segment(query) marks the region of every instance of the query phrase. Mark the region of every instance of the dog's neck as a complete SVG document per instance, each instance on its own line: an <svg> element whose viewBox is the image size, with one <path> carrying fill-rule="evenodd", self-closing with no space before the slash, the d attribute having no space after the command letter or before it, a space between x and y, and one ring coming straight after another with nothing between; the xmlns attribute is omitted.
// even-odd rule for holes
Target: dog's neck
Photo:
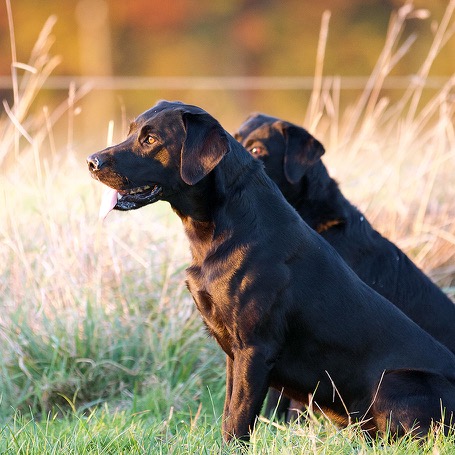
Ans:
<svg viewBox="0 0 455 455"><path fill-rule="evenodd" d="M248 205L244 203L248 200L249 184L254 180L264 181L266 186L273 185L262 170L262 164L250 156L236 141L231 147L231 151L227 153L213 171L187 193L187 204L180 205L180 209L173 208L181 219L188 238L193 259L196 263L200 263L215 249L229 238L236 235L238 231L245 228L245 219L250 215Z"/></svg>
<svg viewBox="0 0 455 455"><path fill-rule="evenodd" d="M351 206L341 192L336 181L330 177L322 161L318 161L314 166L310 167L299 183L291 187L285 195L288 201L298 212L305 221L317 232L321 233L333 228L342 226L348 222L349 214L346 208Z"/></svg>

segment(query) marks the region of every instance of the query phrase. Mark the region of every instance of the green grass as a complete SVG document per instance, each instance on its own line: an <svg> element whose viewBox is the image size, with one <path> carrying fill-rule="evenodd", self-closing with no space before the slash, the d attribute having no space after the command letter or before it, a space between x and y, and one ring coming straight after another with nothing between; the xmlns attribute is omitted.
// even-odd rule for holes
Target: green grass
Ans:
<svg viewBox="0 0 455 455"><path fill-rule="evenodd" d="M196 416L187 412L170 412L166 419L160 420L150 417L149 412L133 413L129 411L115 411L106 405L85 414L75 412L67 413L64 417L49 414L46 418L37 419L32 416L16 413L9 423L0 427L0 453L13 454L129 454L255 454L371 454L452 454L455 447L454 435L444 436L437 434L424 441L417 441L405 437L394 443L379 441L368 442L355 427L338 429L329 422L322 419L309 418L287 426L278 425L264 420L257 424L250 443L245 445L235 441L228 446L221 442L219 417L211 413L203 413Z"/></svg>
<svg viewBox="0 0 455 455"><path fill-rule="evenodd" d="M128 214L112 212L103 224L96 219L102 187L89 178L83 159L70 152L58 152L53 145L52 122L65 112L57 107L47 123L32 110L32 101L55 61L48 53L51 46L47 36L53 23L48 23L29 65L37 68L15 92L15 102L8 115L0 118L1 155L0 192L0 454L226 454L237 453L262 454L453 454L455 438L438 434L421 443L405 437L393 443L382 441L367 442L355 426L341 430L322 417L304 419L290 426L260 418L249 445L222 445L220 428L224 393L224 354L207 335L184 283L184 270L190 259L188 246L179 220L163 202ZM455 228L453 206L455 186L450 184L455 173L455 146L453 90L455 79L425 105L418 106L420 87L412 86L395 106L381 95L381 84L396 60L397 40L404 22L412 12L408 8L392 21L388 44L369 86L353 109L338 113L336 86L315 85L307 127L323 141L328 153L324 158L332 174L339 179L347 196L364 210L370 220L400 246L443 287L453 295L455 287ZM443 31L435 34L435 46L449 38ZM424 79L428 63L434 56L426 58L419 75ZM74 106L70 105L67 118L71 130ZM29 131L25 138L18 125Z"/></svg>
<svg viewBox="0 0 455 455"><path fill-rule="evenodd" d="M182 419L187 419L187 415L173 415L170 420L162 422L154 421L145 415L122 412L113 412L106 408L83 415L74 414L70 417L58 418L49 417L39 422L29 417L17 416L11 424L3 428L0 446L1 453L28 454L54 453L81 454L98 454L195 453L213 453L219 451L219 434L213 435L213 431L208 425L204 427L206 431L201 431L202 425L192 428L191 423L187 423ZM207 438L211 438L212 447L206 452L203 446L204 442Z"/></svg>
<svg viewBox="0 0 455 455"><path fill-rule="evenodd" d="M148 404L148 411L161 418L168 413L171 406L177 409L191 403L195 412L206 381L223 382L223 357L213 341L208 338L184 284L184 269L188 259L187 244L175 219L163 206L142 213L149 219L146 224L139 213L125 217L113 213L103 226L98 222L96 212L101 188L92 183L84 168L72 172L74 181L85 182L83 192L77 184L65 189L66 173L72 167L68 164L63 166L62 177L50 187L39 189L41 197L31 198L38 190L32 186L21 193L14 192L15 182L5 178L2 188L6 200L7 214L2 232L2 293L4 306L0 320L0 346L3 354L0 362L2 401L1 416L7 409L28 410L39 416L55 411L55 407L68 407L68 402L79 411L113 398L120 406L136 410L142 400ZM22 213L19 219L11 214L13 207ZM134 233L130 226L138 226ZM65 190L65 199L60 198Z"/></svg>

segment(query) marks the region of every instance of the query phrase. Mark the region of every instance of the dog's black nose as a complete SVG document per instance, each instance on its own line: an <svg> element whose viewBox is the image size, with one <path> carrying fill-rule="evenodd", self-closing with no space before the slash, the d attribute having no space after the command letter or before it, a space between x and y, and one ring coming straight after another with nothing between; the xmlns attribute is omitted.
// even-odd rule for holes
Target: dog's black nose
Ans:
<svg viewBox="0 0 455 455"><path fill-rule="evenodd" d="M100 158L97 154L93 154L87 158L87 162L90 172L98 171L101 167L102 166L102 162Z"/></svg>

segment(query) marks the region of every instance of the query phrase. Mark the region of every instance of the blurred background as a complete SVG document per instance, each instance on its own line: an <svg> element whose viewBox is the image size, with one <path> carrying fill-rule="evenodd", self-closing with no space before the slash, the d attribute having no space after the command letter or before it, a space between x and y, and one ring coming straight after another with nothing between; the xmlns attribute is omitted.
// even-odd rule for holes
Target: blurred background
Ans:
<svg viewBox="0 0 455 455"><path fill-rule="evenodd" d="M346 105L358 97L374 67L384 44L391 13L405 3L401 0L326 0L315 2L307 0L202 0L195 2L188 0L136 0L132 3L121 0L48 0L44 2L23 0L11 2L17 62L27 63L37 37L49 16L56 15L56 21L52 31L54 42L49 53L61 59L38 93L34 106L48 105L50 110L67 99L71 88L73 92L82 87L88 91L77 103L78 107L72 128L74 145L86 151L102 147L109 120L114 122L114 141L124 136L127 123L159 99L176 99L199 105L218 118L227 130L235 130L244 117L252 111L261 111L302 124L311 93L322 17L325 10L331 12L322 72L323 76L340 76L340 104ZM383 94L391 98L398 97L422 62L414 57L428 53L436 26L448 4L447 0L417 0L413 3L416 9L425 8L429 13L425 20L409 18L406 23L403 40L415 32L416 38L410 54L403 57L392 70ZM0 98L11 106L13 102L11 75L11 37L5 2L0 3ZM430 97L455 72L455 40L449 40L432 65L424 95ZM58 124L54 131L58 149L68 144L66 120L59 131ZM18 68L19 77L25 72Z"/></svg>

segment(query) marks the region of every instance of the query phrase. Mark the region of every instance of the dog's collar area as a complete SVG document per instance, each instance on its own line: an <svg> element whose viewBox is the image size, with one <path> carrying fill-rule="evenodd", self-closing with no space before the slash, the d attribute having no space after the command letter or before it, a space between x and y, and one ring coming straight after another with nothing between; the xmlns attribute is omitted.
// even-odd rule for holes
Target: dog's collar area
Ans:
<svg viewBox="0 0 455 455"><path fill-rule="evenodd" d="M338 226L345 223L343 219L333 219L335 220L330 220L319 224L316 226L315 231L319 234L320 234L332 228L333 227Z"/></svg>

